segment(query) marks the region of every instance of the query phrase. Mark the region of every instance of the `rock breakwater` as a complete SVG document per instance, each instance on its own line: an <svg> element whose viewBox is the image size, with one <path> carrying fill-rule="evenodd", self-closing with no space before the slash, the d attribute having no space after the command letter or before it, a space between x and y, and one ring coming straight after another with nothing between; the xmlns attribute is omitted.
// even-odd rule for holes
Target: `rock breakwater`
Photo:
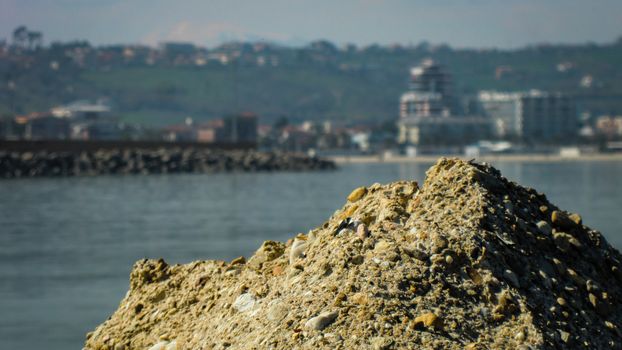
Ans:
<svg viewBox="0 0 622 350"><path fill-rule="evenodd" d="M162 260L142 260L136 263L130 275L130 289L113 315L87 336L85 349L368 349L622 349L622 289L622 257L598 231L585 227L579 215L565 212L548 201L545 195L507 180L491 166L443 158L428 171L424 185L408 181L357 188L327 222L305 234L298 234L286 243L267 241L248 259L241 257L230 261L197 261L183 265L170 265Z"/></svg>
<svg viewBox="0 0 622 350"><path fill-rule="evenodd" d="M335 164L331 161L297 154L270 152L246 151L234 151L199 149L176 149L142 150L102 150L94 152L0 152L0 178L36 177L41 176L67 176L113 174L141 174L186 173L237 172L322 170L335 169Z"/></svg>

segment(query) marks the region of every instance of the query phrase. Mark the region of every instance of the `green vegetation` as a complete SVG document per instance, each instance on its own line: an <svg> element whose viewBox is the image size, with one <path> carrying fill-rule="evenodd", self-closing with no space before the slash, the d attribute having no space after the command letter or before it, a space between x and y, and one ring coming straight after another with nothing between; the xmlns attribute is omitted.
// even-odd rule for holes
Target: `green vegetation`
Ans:
<svg viewBox="0 0 622 350"><path fill-rule="evenodd" d="M412 48L388 48L376 46L360 50L338 50L326 43L299 49L271 47L266 51L256 52L242 45L242 56L237 62L224 65L213 61L203 66L195 66L191 60L179 65L166 57L152 66L138 61L128 63L120 56L123 48L90 48L87 43L71 43L33 51L32 57L22 54L15 59L0 57L0 114L40 111L78 99L109 98L117 114L129 122L159 125L178 123L188 116L200 121L239 111L254 111L267 123L285 115L292 121L308 119L359 120L382 120L397 117L399 96L408 86L409 68L426 58L432 58L444 64L453 77L457 96L472 96L484 88L510 91L536 89L560 91L574 95L579 102L580 108L595 113L622 113L622 41L607 45L539 46L510 51L461 49L457 50L445 46L433 47L422 45ZM68 58L67 51L85 47L88 54L81 65ZM278 65L257 66L256 59L261 55L278 58ZM104 64L98 61L101 54L114 55L121 58ZM580 81L590 75L593 80L591 87L580 87ZM60 69L50 69L52 62L58 62ZM227 52L225 48L217 48L208 52ZM13 90L6 88L11 81L16 86ZM567 65L567 69L557 69L560 64Z"/></svg>

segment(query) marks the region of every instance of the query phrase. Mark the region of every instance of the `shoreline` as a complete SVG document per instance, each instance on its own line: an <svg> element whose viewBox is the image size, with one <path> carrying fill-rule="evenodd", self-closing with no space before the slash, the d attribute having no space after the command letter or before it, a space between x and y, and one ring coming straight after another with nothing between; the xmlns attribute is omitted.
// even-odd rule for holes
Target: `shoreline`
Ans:
<svg viewBox="0 0 622 350"><path fill-rule="evenodd" d="M587 161L622 161L622 153L612 153L610 154L596 154L573 156L567 156L544 154L514 154L492 155L485 155L477 157L468 157L462 154L449 154L425 155L413 157L403 156L395 156L385 157L378 155L344 156L334 156L325 158L333 161L337 164L354 164L377 163L433 163L442 157L454 157L466 160L474 159L480 162L506 161L507 162L564 162Z"/></svg>

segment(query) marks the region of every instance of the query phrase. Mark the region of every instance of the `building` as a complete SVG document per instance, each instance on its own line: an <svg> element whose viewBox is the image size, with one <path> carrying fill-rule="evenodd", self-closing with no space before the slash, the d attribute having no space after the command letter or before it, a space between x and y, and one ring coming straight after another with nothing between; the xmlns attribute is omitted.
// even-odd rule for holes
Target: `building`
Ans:
<svg viewBox="0 0 622 350"><path fill-rule="evenodd" d="M224 121L221 119L215 119L202 124L197 128L196 135L197 141L207 143L213 143L221 141L225 138L224 131Z"/></svg>
<svg viewBox="0 0 622 350"><path fill-rule="evenodd" d="M110 107L101 101L94 103L84 100L80 100L64 106L59 106L52 109L51 112L55 117L69 118L75 121L85 121L96 120L107 117L110 113Z"/></svg>
<svg viewBox="0 0 622 350"><path fill-rule="evenodd" d="M224 118L223 133L223 141L229 142L256 143L257 141L257 116L252 113L247 112L228 116Z"/></svg>
<svg viewBox="0 0 622 350"><path fill-rule="evenodd" d="M45 114L43 115L38 115L28 118L25 124L25 129L24 138L28 140L49 140L68 139L70 134L70 125L68 120L64 118L60 118L49 114Z"/></svg>
<svg viewBox="0 0 622 350"><path fill-rule="evenodd" d="M622 116L600 116L596 121L596 129L599 135L603 135L607 139L622 139Z"/></svg>
<svg viewBox="0 0 622 350"><path fill-rule="evenodd" d="M550 93L533 90L534 91L510 93L484 91L479 94L478 99L485 115L491 119L493 127L493 132L496 137L504 139L516 139L528 142L553 143L568 141L576 137L579 129L575 101L568 96L560 93Z"/></svg>
<svg viewBox="0 0 622 350"><path fill-rule="evenodd" d="M442 115L450 115L452 111L453 101L451 90L451 79L448 73L444 71L443 67L429 59L423 61L421 65L411 69L411 73L409 91L403 94L400 100L400 118L415 117L432 117Z"/></svg>
<svg viewBox="0 0 622 350"><path fill-rule="evenodd" d="M452 85L450 76L442 67L431 60L424 60L420 66L411 69L411 75L410 90L401 95L400 102L400 117L398 123L398 143L411 146L462 145L484 138L488 135L489 125L488 121L482 117L454 115L455 107L454 98L452 94Z"/></svg>
<svg viewBox="0 0 622 350"><path fill-rule="evenodd" d="M489 120L478 116L458 116L456 117L439 117L433 118L419 117L407 118L401 121L399 130L398 139L398 143L418 146L437 145L466 145L489 136Z"/></svg>

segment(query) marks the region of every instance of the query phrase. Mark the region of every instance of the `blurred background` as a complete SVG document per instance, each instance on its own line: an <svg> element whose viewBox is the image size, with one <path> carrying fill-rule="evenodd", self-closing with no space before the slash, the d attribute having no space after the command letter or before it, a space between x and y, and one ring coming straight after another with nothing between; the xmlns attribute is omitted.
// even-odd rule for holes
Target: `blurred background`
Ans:
<svg viewBox="0 0 622 350"><path fill-rule="evenodd" d="M617 1L549 0L494 0L392 1L388 0L302 1L266 0L262 1L66 0L0 0L0 314L0 344L13 349L80 349L86 333L110 316L127 290L130 268L137 259L163 257L171 264L201 259L228 259L251 254L266 239L284 241L323 223L343 202L353 187L406 179L423 182L426 170L439 156L450 155L489 161L510 179L538 190L563 209L581 213L587 225L601 231L615 247L622 247L622 226L617 217L622 210L622 2ZM295 167L281 165L259 166L248 154L288 154L334 161L338 169L325 171L281 171Z"/></svg>

